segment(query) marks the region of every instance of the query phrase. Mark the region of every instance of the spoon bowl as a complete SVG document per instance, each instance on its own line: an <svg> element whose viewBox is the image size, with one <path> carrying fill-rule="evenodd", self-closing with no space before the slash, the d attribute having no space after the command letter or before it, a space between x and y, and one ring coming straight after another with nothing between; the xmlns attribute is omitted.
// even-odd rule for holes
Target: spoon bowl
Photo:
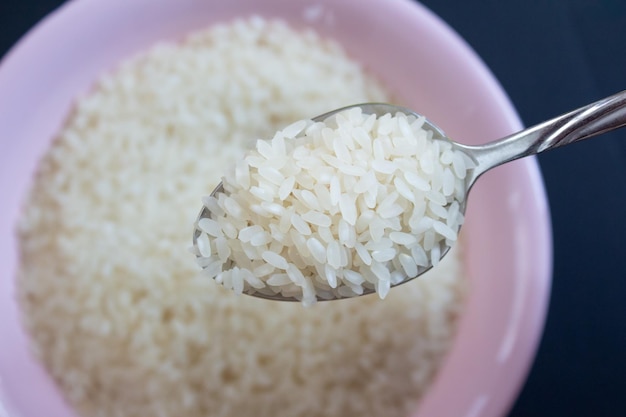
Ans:
<svg viewBox="0 0 626 417"><path fill-rule="evenodd" d="M461 146L449 140L445 133L437 126L421 115L405 107L398 106L387 103L362 103L360 104L352 105L333 110L310 119L314 122L323 122L331 118L340 113L343 113L355 108L360 108L363 114L381 117L387 114L394 114L401 113L416 118L424 118L423 128L428 131L432 132L432 140L444 140L460 148ZM266 292L262 291L253 291L246 294L261 298L279 301L294 301L301 302L300 298L285 296L279 293ZM194 224L193 236L192 239L194 247L197 247L197 241L202 232L198 224L201 219L206 218L212 218L213 216L209 208L205 205L203 205ZM417 275L408 277L403 281L399 283L392 283L391 288L414 279L428 271L434 266L430 263L424 267L419 267L419 271ZM209 196L214 197L221 193L225 192L223 181L221 181L214 189ZM441 259L450 251L450 246L442 245L441 250ZM364 288L363 292L361 296L375 293L376 291L372 288ZM461 213L465 213L465 201L462 202L460 209ZM318 297L316 301L327 301L330 299ZM348 298L339 296L332 299ZM201 257L196 250L196 256Z"/></svg>
<svg viewBox="0 0 626 417"><path fill-rule="evenodd" d="M465 212L467 197L472 187L481 175L495 167L520 158L536 154L598 135L626 125L626 90L552 119L499 140L482 145L466 145L451 140L438 126L421 115L407 108L385 103L364 103L337 109L313 118L313 122L322 122L338 114L354 108L360 108L363 114L381 117L388 114L394 115L400 113L413 118L424 118L423 128L432 133L431 140L441 140L450 143L453 149L461 152L474 162L475 166L469 169L464 181L465 198L459 200L459 209L461 213ZM264 288L263 290L254 290L246 294L262 298L280 301L301 301L298 297L285 295ZM198 239L202 232L199 226L200 219L213 217L210 209L204 204L194 225L193 242L197 257L201 257L197 249ZM419 268L416 274L396 283L391 283L392 287L411 281L434 267L430 260L428 265ZM223 183L221 181L211 194L212 198L225 191ZM440 249L441 258L447 254L451 246L444 242ZM365 288L360 296L374 293L375 289ZM316 296L319 302L330 298ZM348 298L337 295L333 299ZM459 223L457 233L461 226Z"/></svg>

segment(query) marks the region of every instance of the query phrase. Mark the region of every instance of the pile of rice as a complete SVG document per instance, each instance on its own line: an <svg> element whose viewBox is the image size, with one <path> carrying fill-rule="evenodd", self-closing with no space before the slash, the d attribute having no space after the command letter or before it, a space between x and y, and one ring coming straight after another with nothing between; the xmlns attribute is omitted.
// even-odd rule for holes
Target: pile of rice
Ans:
<svg viewBox="0 0 626 417"><path fill-rule="evenodd" d="M90 94L79 99L73 113L42 161L19 228L22 267L17 281L25 325L32 336L33 348L70 403L83 417L294 416L404 416L414 409L425 392L452 341L462 301L462 267L459 252L449 254L433 272L390 293L384 303L373 296L320 304L307 310L297 303L281 303L236 295L202 276L188 251L191 227L199 208L197 199L212 189L253 138L269 135L290 122L356 102L385 101L390 96L337 46L309 32L299 33L280 22L253 18L210 28L177 44L161 44L103 76Z"/></svg>
<svg viewBox="0 0 626 417"><path fill-rule="evenodd" d="M391 286L401 283L438 264L442 255L457 241L457 234L462 222L467 170L473 167L473 160L446 140L435 140L423 117L403 114L365 114L359 106L319 121L300 120L277 132L271 140L258 140L255 147L233 166L223 178L223 191L204 199L204 209L197 224L194 249L205 274L235 292L298 299L306 306L314 304L318 298L325 300L355 297L374 291L384 300Z"/></svg>

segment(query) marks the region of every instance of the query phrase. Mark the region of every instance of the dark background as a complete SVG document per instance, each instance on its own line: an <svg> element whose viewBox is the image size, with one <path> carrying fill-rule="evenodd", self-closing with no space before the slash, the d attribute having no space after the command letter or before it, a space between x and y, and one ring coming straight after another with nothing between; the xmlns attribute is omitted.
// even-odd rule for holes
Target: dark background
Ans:
<svg viewBox="0 0 626 417"><path fill-rule="evenodd" d="M554 273L552 295L545 330L536 360L521 394L508 417L534 416L626 416L626 249L626 129L542 155L539 159L551 206L554 237ZM502 84L516 107L524 123L529 126L626 88L626 0L546 0L491 1L423 0L424 4L448 22L479 54ZM24 33L49 12L61 4L62 0L0 0L0 57L4 54Z"/></svg>

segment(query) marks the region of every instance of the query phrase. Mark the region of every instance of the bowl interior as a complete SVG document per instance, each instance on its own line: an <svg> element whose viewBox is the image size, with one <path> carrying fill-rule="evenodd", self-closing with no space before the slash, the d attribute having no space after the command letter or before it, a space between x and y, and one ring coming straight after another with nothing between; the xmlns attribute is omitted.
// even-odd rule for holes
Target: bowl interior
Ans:
<svg viewBox="0 0 626 417"><path fill-rule="evenodd" d="M0 186L4 193L0 213L0 338L0 417L74 416L43 369L31 357L14 298L14 284L18 254L13 229L38 160L62 124L75 97L86 91L99 73L124 58L162 39L177 39L188 32L217 22L252 14L283 18L297 26L310 26L342 43L351 56L360 61L409 107L428 116L457 141L476 144L496 139L522 127L502 88L474 53L457 35L428 10L409 0L321 0L300 2L241 0L202 2L191 0L83 0L71 1L36 27L6 57L0 65ZM483 176L471 193L464 233L470 292L455 344L416 416L443 415L495 416L503 414L519 390L533 357L543 325L548 298L551 264L551 242L546 199L536 161L530 158L501 167Z"/></svg>

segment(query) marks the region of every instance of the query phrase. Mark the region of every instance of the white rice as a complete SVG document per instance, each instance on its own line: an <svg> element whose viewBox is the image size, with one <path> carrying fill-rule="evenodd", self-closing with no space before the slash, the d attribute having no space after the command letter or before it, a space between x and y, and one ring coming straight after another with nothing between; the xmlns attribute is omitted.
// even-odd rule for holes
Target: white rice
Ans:
<svg viewBox="0 0 626 417"><path fill-rule="evenodd" d="M305 306L330 293L335 298L351 297L374 291L383 299L391 286L381 280L389 281L394 273L396 284L423 273L430 264L437 265L441 257L457 240L458 230L463 222L463 215L458 208L464 205L466 170L473 166L471 159L447 141L431 139L433 132L424 127L424 119L399 113L380 116L365 114L357 107L332 116L323 121L301 120L276 133L271 140L258 140L255 148L229 170L223 179L224 192L204 199L207 208L218 207L217 213L211 214L211 230L206 230L206 218L199 219L199 239L194 248L201 264L219 252L217 245L206 244L212 239L228 246L231 257L219 256L223 269L212 268L204 274L211 278L234 268L242 268L250 273L264 261L275 269L256 277L268 284L257 288L245 284L243 291L251 295L264 288L263 294L279 294L288 288ZM300 283L271 280L274 275L282 275L289 265L297 264L305 278ZM227 240L214 237L227 228L238 229L238 238ZM371 259L378 263L378 271L371 269L376 279L368 281L360 278L372 268ZM288 191L279 189L286 178L297 178ZM289 234L291 230L306 237L306 247ZM255 230L257 244L246 238L251 227ZM315 294L305 297L309 282L313 283ZM251 207L276 207L261 214ZM453 166L456 159L462 160L459 176ZM367 214L367 221L357 229L357 219ZM413 179L409 185L402 178L408 174ZM324 267L326 280L317 279ZM239 258L245 258L245 266L237 263ZM356 242L367 244L357 249ZM294 287L301 287L300 294Z"/></svg>
<svg viewBox="0 0 626 417"><path fill-rule="evenodd" d="M277 303L234 294L198 273L187 251L191 226L198 210L198 196L213 188L230 165L236 162L251 138L267 135L294 121L354 102L389 100L377 83L335 45L309 33L296 32L282 24L255 18L218 26L191 36L181 44L161 44L103 76L90 94L81 99L41 164L20 225L21 269L18 284L24 322L32 338L33 348L72 406L84 417L209 416L403 416L415 409L451 344L462 297L460 253L450 254L435 271L388 294L385 303L374 297L323 303L307 311L296 303ZM202 250L218 252L204 260L208 268L221 268L220 257L228 255L223 243L238 236L235 227L218 230L209 222L201 227L214 237ZM263 283L256 278L271 274L266 265L255 265L250 274L242 267L218 278L237 291ZM295 257L283 275L275 276L276 286L288 281L300 283L309 297L318 280L299 275ZM311 237L289 232L291 216L271 230L272 236L284 233L305 249ZM276 189L287 194L307 180L293 176ZM324 266L318 271L330 290L334 271ZM349 276L346 294L358 289L359 276ZM389 275L389 270L370 258L372 270ZM367 257L364 242L356 242L357 256ZM320 245L331 232L318 225ZM256 242L266 241L257 231L245 237ZM358 229L368 222L368 213L355 220ZM276 207L259 204L258 212L272 212ZM282 153L280 142L266 152ZM298 135L299 125L294 125L287 134ZM228 206L232 216L237 216L237 205ZM367 283L374 279L371 274L360 274ZM332 186L325 199L335 199ZM240 167L239 178L248 174ZM327 224L319 215L316 223Z"/></svg>

